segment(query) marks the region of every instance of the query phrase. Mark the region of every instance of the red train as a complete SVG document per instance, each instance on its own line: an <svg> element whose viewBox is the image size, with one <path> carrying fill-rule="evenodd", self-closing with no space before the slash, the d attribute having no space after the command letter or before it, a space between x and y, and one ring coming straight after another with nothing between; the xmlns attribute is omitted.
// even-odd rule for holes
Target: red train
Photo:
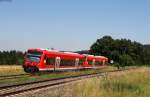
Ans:
<svg viewBox="0 0 150 97"><path fill-rule="evenodd" d="M41 71L50 70L60 70L77 69L94 68L100 68L104 66L108 62L108 58L107 58L103 56L96 56L84 54L73 53L69 52L60 52L53 50L39 49L35 48L37 49L28 49L25 56L25 61L23 65L25 72L29 72L32 73Z"/></svg>

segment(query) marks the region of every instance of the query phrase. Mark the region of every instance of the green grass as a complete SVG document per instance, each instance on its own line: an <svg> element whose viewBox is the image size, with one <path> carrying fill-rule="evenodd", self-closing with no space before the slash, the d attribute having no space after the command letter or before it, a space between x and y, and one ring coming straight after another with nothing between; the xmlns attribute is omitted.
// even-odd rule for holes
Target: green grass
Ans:
<svg viewBox="0 0 150 97"><path fill-rule="evenodd" d="M61 89L57 89L52 92L49 92L49 95L51 95L51 97L59 97L57 96L61 95L61 97L150 97L150 67L142 67L134 70L124 71L113 73L108 74L108 75L103 77L90 79L81 81L78 83L73 85L62 87ZM48 97L48 95L46 96Z"/></svg>

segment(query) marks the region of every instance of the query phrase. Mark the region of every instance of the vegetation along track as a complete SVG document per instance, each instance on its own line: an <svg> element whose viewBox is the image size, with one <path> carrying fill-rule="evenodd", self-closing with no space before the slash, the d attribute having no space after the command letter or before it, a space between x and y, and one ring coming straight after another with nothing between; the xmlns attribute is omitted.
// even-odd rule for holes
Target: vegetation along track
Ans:
<svg viewBox="0 0 150 97"><path fill-rule="evenodd" d="M66 77L59 78L46 80L42 81L33 82L29 83L25 83L17 85L14 85L3 87L0 88L0 97L3 97L17 94L25 92L32 90L34 90L48 87L55 86L62 84L63 84L79 80L87 78L98 77L98 76L102 76L107 72L105 72L101 73L87 74L82 75ZM116 72L119 70L114 70L112 71L107 71L110 72Z"/></svg>

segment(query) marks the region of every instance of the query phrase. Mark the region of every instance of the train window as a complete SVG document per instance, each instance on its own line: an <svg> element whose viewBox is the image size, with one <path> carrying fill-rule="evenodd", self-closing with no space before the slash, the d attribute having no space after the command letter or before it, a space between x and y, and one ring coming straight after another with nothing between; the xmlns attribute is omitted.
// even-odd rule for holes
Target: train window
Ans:
<svg viewBox="0 0 150 97"><path fill-rule="evenodd" d="M60 66L75 66L75 60L66 60L62 59L60 63Z"/></svg>
<svg viewBox="0 0 150 97"><path fill-rule="evenodd" d="M93 61L88 60L88 64L92 65L93 63Z"/></svg>
<svg viewBox="0 0 150 97"><path fill-rule="evenodd" d="M82 65L84 62L84 60L79 60L79 65Z"/></svg>
<svg viewBox="0 0 150 97"><path fill-rule="evenodd" d="M104 62L97 61L96 60L95 65L102 65L103 63Z"/></svg>
<svg viewBox="0 0 150 97"><path fill-rule="evenodd" d="M39 56L43 55L41 54L43 53L35 50L30 50L26 53Z"/></svg>
<svg viewBox="0 0 150 97"><path fill-rule="evenodd" d="M55 63L55 58L46 58L46 65L54 65Z"/></svg>

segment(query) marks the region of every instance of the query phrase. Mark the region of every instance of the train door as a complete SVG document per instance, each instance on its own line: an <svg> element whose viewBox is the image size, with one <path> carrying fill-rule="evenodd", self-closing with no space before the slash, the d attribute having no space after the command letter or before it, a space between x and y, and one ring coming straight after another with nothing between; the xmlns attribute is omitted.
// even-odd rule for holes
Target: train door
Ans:
<svg viewBox="0 0 150 97"><path fill-rule="evenodd" d="M77 68L79 64L79 58L76 58L75 61L75 67Z"/></svg>
<svg viewBox="0 0 150 97"><path fill-rule="evenodd" d="M104 59L102 65L105 65L105 61Z"/></svg>
<svg viewBox="0 0 150 97"><path fill-rule="evenodd" d="M95 66L95 59L93 59L92 64L94 68Z"/></svg>
<svg viewBox="0 0 150 97"><path fill-rule="evenodd" d="M54 72L57 68L59 68L61 60L61 58L60 57L56 57L55 60Z"/></svg>

